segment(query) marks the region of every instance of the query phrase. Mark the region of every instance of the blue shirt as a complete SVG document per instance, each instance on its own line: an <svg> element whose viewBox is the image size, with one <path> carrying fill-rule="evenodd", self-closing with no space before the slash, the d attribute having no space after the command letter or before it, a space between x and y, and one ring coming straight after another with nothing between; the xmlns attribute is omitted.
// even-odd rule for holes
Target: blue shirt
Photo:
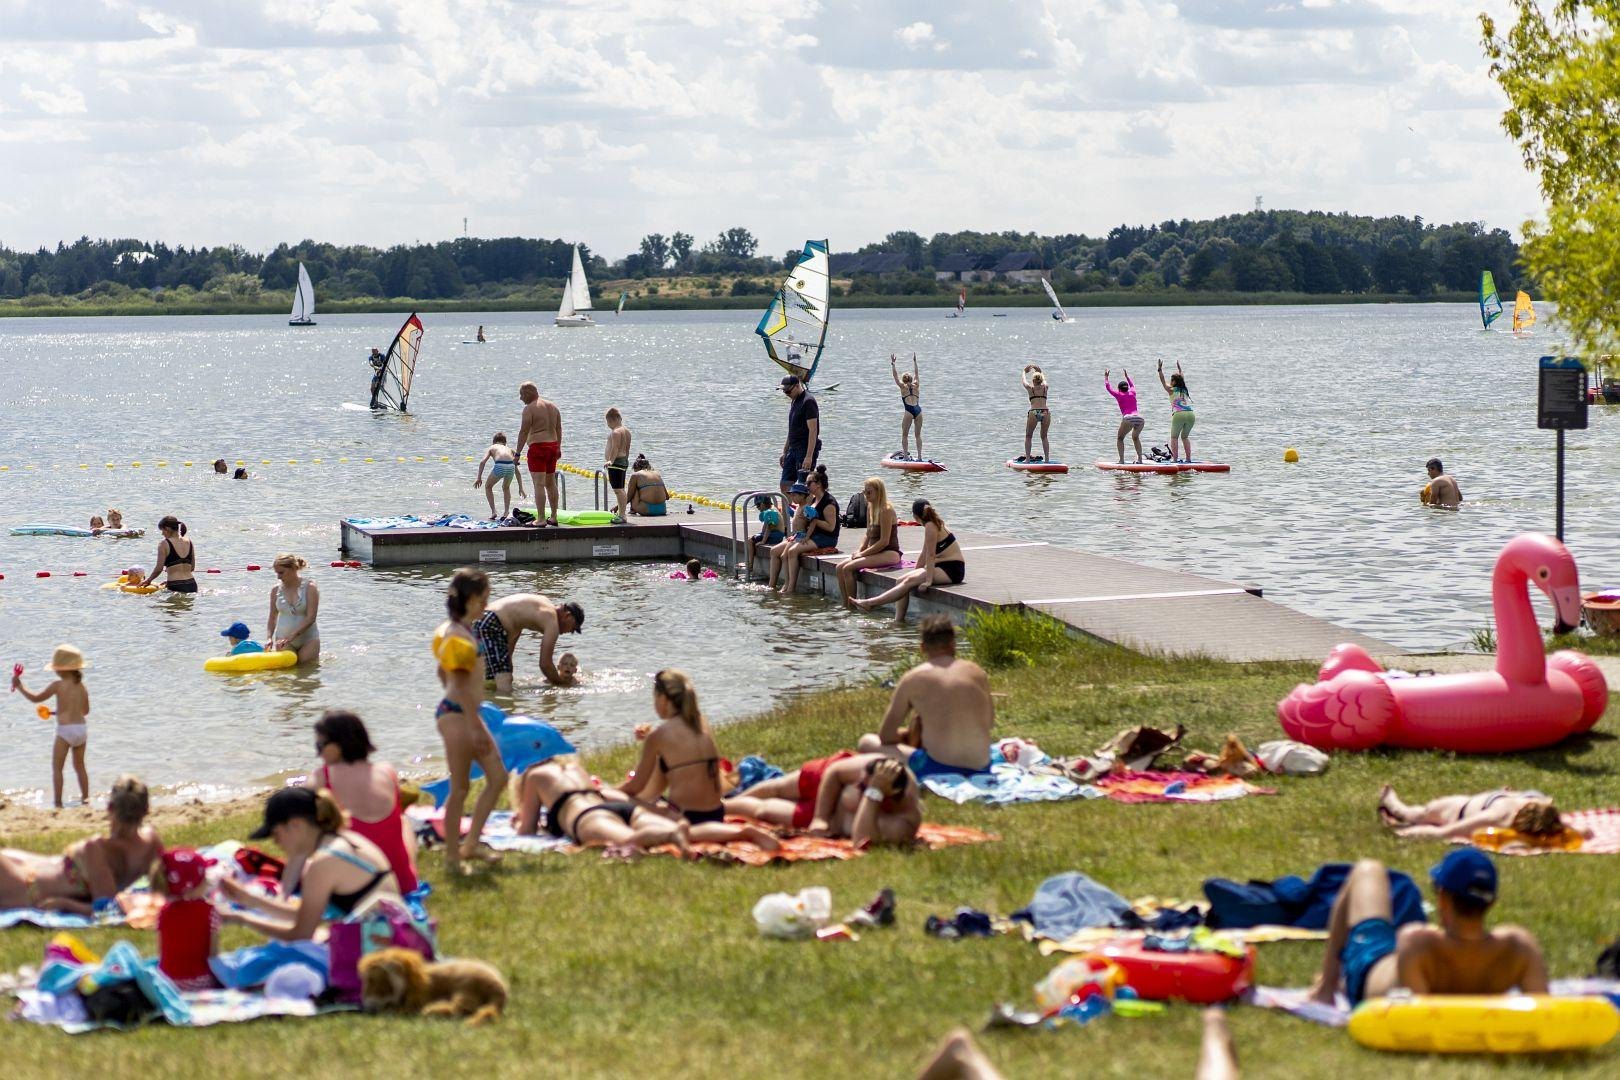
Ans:
<svg viewBox="0 0 1620 1080"><path fill-rule="evenodd" d="M237 655L255 653L261 653L265 651L262 645L250 640L245 640L234 646L228 655Z"/></svg>

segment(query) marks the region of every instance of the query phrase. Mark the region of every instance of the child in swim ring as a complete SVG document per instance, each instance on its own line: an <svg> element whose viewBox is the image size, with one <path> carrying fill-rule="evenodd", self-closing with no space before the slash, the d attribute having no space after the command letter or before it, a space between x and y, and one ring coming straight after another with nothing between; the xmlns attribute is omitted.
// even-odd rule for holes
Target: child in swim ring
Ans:
<svg viewBox="0 0 1620 1080"><path fill-rule="evenodd" d="M237 621L225 630L221 632L221 636L227 638L232 646L226 655L231 656L253 653L260 653L264 651L263 645L251 640L251 632L244 622Z"/></svg>
<svg viewBox="0 0 1620 1080"><path fill-rule="evenodd" d="M515 453L508 447L505 433L497 431L492 437L492 441L479 465L474 487L484 486L492 520L496 518L493 490L497 481L502 482L504 507L501 518L509 517L511 508L511 487L513 479L517 480L520 498L526 498L522 478L516 467ZM484 467L486 463L491 463L490 475L486 483L484 477Z"/></svg>
<svg viewBox="0 0 1620 1080"><path fill-rule="evenodd" d="M15 668L11 687L36 705L55 697L57 726L52 758L54 807L63 808L63 771L70 751L83 802L88 803L88 776L85 764L87 736L86 718L91 707L88 692L83 682L82 672L88 665L82 652L74 646L65 644L57 647L46 669L56 673L57 679L36 695L22 683L20 665Z"/></svg>

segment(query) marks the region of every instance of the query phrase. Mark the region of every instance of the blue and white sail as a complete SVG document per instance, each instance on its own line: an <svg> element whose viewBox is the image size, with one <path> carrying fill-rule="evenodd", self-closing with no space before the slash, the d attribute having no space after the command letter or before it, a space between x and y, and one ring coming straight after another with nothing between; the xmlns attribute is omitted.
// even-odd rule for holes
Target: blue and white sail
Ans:
<svg viewBox="0 0 1620 1080"><path fill-rule="evenodd" d="M1491 270L1482 271L1479 289L1479 303L1483 327L1489 329L1493 321L1502 315L1503 309Z"/></svg>
<svg viewBox="0 0 1620 1080"><path fill-rule="evenodd" d="M828 324L830 288L828 241L806 241L802 254L771 302L756 328L770 359L808 384L816 372L825 344Z"/></svg>

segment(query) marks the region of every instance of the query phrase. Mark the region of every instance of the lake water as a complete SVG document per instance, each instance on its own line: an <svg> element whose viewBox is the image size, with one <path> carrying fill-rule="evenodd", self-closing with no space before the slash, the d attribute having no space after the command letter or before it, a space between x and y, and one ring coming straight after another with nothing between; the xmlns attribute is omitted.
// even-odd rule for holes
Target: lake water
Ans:
<svg viewBox="0 0 1620 1080"><path fill-rule="evenodd" d="M440 695L427 647L449 568L334 570L340 516L483 511L470 462L497 428L516 438L519 381L533 378L565 411L564 460L593 467L600 459L603 410L615 404L673 488L719 496L773 483L787 409L746 312L633 312L590 331L554 329L550 314L431 315L409 417L343 409L366 398L368 346L386 346L399 316L322 316L317 327L291 330L280 317L1 319L0 526L47 520L75 524L116 505L148 538L122 541L0 536L0 658L38 668L59 640L78 643L91 657L93 783L133 769L155 783L229 786L307 763L317 711L340 704L360 711L387 757L408 763L437 753L431 710ZM1517 530L1553 527L1554 435L1534 428L1536 358L1554 338L1481 333L1471 305L1084 310L1066 326L1031 308L951 320L941 311L837 311L820 375L826 463L841 498L899 444L899 402L887 368L891 351L922 362L926 451L951 471L925 477L883 473L900 502L926 492L952 525L1049 541L1262 586L1268 597L1410 648L1458 646L1489 617L1488 574L1497 551ZM520 656L515 709L550 718L585 744L621 739L651 715L647 676L666 664L693 671L711 718L739 718L772 698L871 674L906 654L912 636L809 599L778 600L726 581L684 586L664 578L668 566L511 566L495 573L497 593L522 589L581 600L589 630L572 642L591 678L583 690L555 692L540 685L530 642ZM323 590L321 667L242 680L203 674L201 659L220 650L219 630L240 617L262 633L272 576L242 569L285 550L304 554ZM1153 374L1155 358L1183 361L1197 408L1195 455L1233 464L1231 475L1134 476L1099 473L1089 463L1112 453L1117 411L1101 385L1105 366L1137 377L1150 442L1166 441L1168 410ZM1620 582L1613 484L1620 453L1603 432L1614 418L1598 408L1591 430L1570 436L1568 535L1589 586ZM97 589L126 564L152 564L158 518L168 512L190 524L202 566L220 568L195 599L126 596ZM1052 376L1053 454L1077 467L1067 477L1025 477L1001 466L1020 451L1025 403L1017 372L1032 361ZM0 790L37 789L48 780L49 729L15 696L0 709ZM1468 499L1460 514L1424 510L1415 497L1429 456L1443 456ZM251 481L219 481L206 468L216 456L249 462ZM489 344L461 344L483 322ZM570 503L590 505L582 483Z"/></svg>

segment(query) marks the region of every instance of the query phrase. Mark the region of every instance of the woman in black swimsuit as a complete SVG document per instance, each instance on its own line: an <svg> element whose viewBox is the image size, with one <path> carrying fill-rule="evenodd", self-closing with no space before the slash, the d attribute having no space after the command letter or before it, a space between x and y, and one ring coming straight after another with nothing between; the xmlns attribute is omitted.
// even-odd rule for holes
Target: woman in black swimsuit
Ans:
<svg viewBox="0 0 1620 1080"><path fill-rule="evenodd" d="M282 878L282 898L265 898L227 878L220 883L223 897L255 913L221 905L222 920L239 924L271 938L289 941L310 941L329 913L348 915L379 899L401 900L398 885L385 854L374 843L347 829L346 817L329 791L290 786L272 793L265 805L263 822L249 839L271 839L288 858Z"/></svg>
<svg viewBox="0 0 1620 1080"><path fill-rule="evenodd" d="M746 840L770 851L780 846L770 834L754 826L724 824L719 751L698 703L696 691L689 676L679 670L666 669L656 674L653 681L653 707L661 722L647 735L638 766L621 788L625 796L647 806L661 794L670 808L690 825L690 839L723 843L733 840Z"/></svg>
<svg viewBox="0 0 1620 1080"><path fill-rule="evenodd" d="M196 593L198 588L195 578L195 550L191 541L182 539L187 533L187 525L172 515L167 515L159 521L158 527L163 536L157 552L157 561L152 571L140 585L151 585L161 572L166 575L165 587L170 591L178 593Z"/></svg>
<svg viewBox="0 0 1620 1080"><path fill-rule="evenodd" d="M628 799L620 790L593 787L592 778L573 755L564 755L529 767L515 783L512 800L517 810L516 832L521 835L536 835L541 832L585 846L629 847L644 851L669 843L686 851L689 826L684 820L673 820Z"/></svg>
<svg viewBox="0 0 1620 1080"><path fill-rule="evenodd" d="M896 604L896 622L904 624L911 592L923 593L935 585L957 585L965 581L965 563L962 548L928 500L919 498L912 505L913 520L925 526L924 539L916 568L904 574L892 589L875 597L855 601L855 606L866 611L892 603Z"/></svg>

